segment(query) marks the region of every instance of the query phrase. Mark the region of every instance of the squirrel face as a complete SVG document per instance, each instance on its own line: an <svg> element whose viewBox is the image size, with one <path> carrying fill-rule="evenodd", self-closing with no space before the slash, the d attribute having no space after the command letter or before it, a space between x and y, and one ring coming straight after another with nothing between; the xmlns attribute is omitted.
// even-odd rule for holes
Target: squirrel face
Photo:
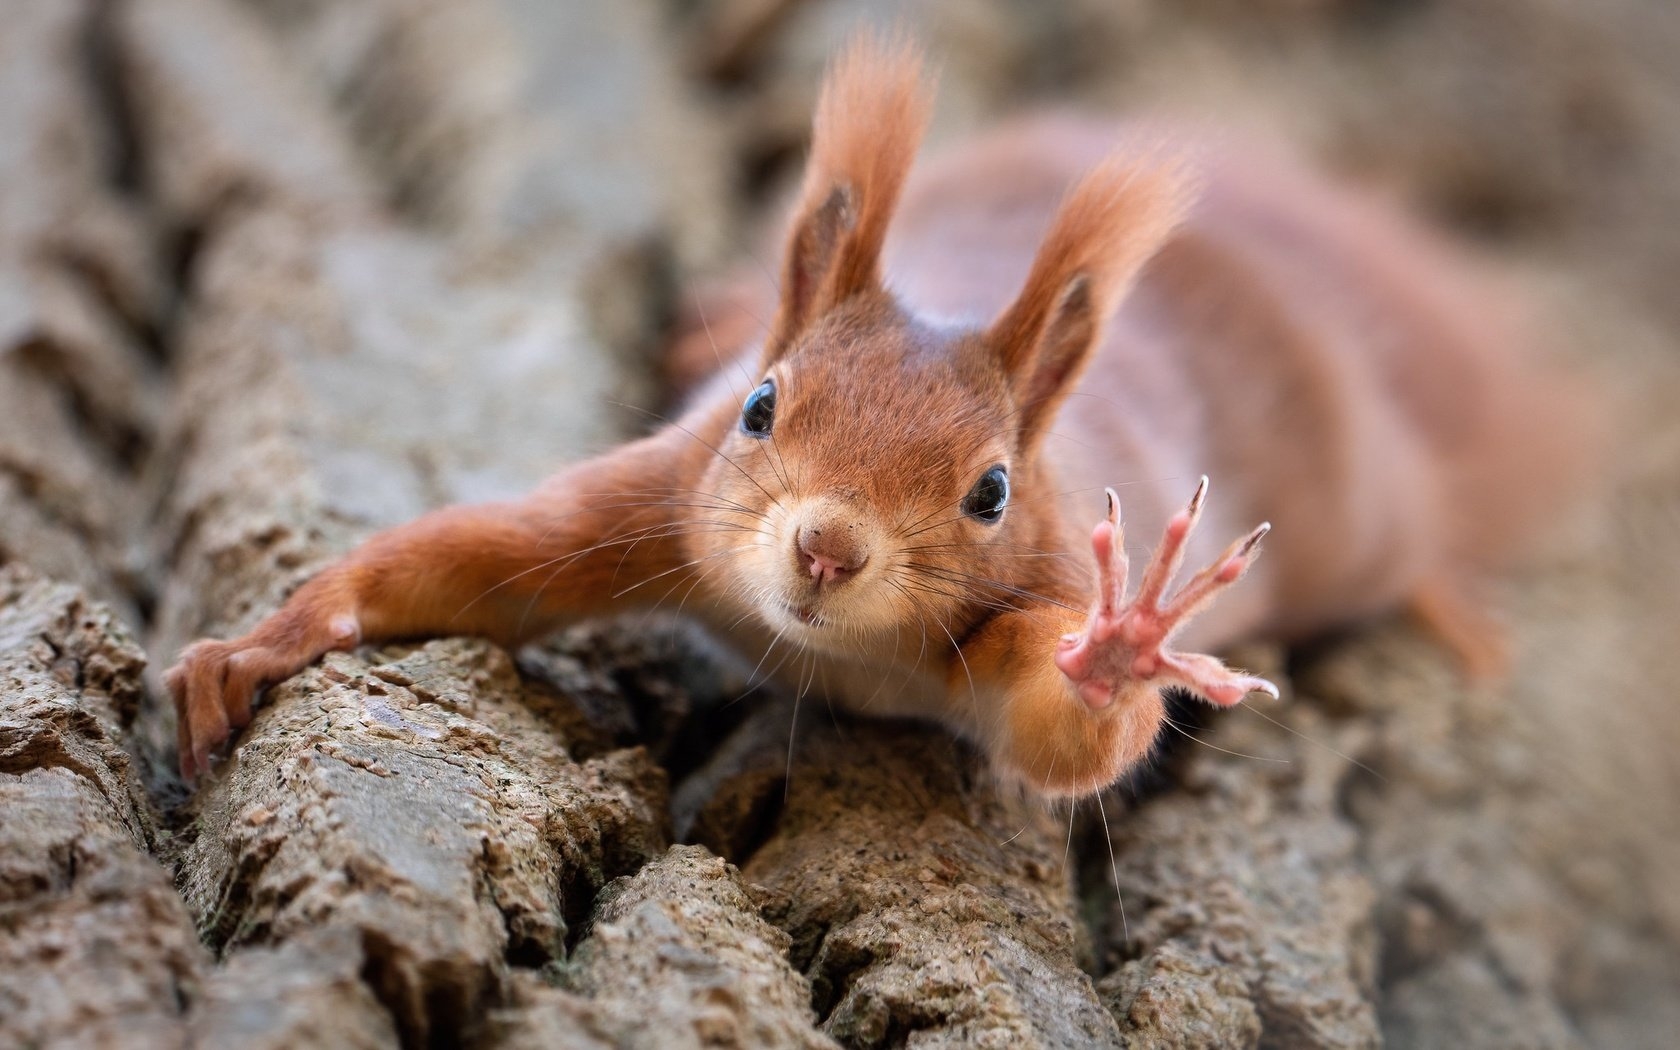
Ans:
<svg viewBox="0 0 1680 1050"><path fill-rule="evenodd" d="M737 591L770 629L826 651L843 652L910 627L949 626L958 607L973 604L974 579L997 577L995 562L1012 537L1009 506L1013 448L1010 394L977 335L941 330L908 317L883 292L826 316L775 362L746 398L707 475L707 489L736 528L703 533L705 550L738 585Z"/></svg>
<svg viewBox="0 0 1680 1050"><path fill-rule="evenodd" d="M961 655L961 642L990 617L1044 599L1043 588L1077 575L1054 503L1054 483L1038 461L1042 438L1100 339L1105 319L1190 205L1190 185L1175 166L1117 157L1087 175L1061 203L1014 302L982 327L957 330L914 316L888 290L881 259L888 228L930 111L931 95L912 46L869 44L844 53L824 87L814 122L811 158L786 238L775 316L768 323L758 370L737 406L717 405L702 423L713 457L698 493L705 515L684 531L688 561L738 613L758 618L785 641L842 656L889 653L894 661Z"/></svg>

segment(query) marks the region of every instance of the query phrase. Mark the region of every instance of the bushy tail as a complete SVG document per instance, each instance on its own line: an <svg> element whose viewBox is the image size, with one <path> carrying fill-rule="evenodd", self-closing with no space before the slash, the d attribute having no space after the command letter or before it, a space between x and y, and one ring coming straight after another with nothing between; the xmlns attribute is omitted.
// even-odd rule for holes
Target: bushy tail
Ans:
<svg viewBox="0 0 1680 1050"><path fill-rule="evenodd" d="M1531 355L1514 353L1498 362L1501 367L1488 388L1488 402L1483 409L1477 436L1452 461L1454 534L1460 547L1454 554L1475 565L1499 568L1529 555L1548 532L1581 501L1592 496L1604 474L1608 421L1599 391L1582 376L1573 376ZM1524 350L1518 330L1509 334L1511 350Z"/></svg>

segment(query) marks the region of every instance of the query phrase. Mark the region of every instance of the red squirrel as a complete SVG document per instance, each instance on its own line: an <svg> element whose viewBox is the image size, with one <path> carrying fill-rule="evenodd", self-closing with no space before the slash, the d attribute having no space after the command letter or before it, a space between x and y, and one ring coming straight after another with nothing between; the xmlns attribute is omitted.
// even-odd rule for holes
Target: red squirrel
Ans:
<svg viewBox="0 0 1680 1050"><path fill-rule="evenodd" d="M1150 752L1164 719L1163 690L1176 687L1221 706L1276 687L1199 651L1260 633L1287 639L1412 601L1463 640L1479 636L1462 584L1549 515L1579 447L1556 382L1520 361L1521 332L1466 260L1392 213L1302 171L1205 150L1198 168L1099 123L1040 118L977 141L908 177L931 110L932 87L915 46L863 36L830 66L815 114L812 152L787 236L773 311L760 344L740 360L721 355L691 407L650 435L561 471L522 501L445 508L377 535L314 577L243 637L192 644L165 677L178 713L181 770L189 778L209 769L212 753L249 720L255 695L330 651L389 638L471 633L512 645L576 620L673 602L774 669L799 651L801 675L853 710L931 718L977 743L998 772L1051 798L1100 791ZM1126 541L1160 534L1154 556L1133 573ZM1199 567L1175 588L1184 561Z"/></svg>

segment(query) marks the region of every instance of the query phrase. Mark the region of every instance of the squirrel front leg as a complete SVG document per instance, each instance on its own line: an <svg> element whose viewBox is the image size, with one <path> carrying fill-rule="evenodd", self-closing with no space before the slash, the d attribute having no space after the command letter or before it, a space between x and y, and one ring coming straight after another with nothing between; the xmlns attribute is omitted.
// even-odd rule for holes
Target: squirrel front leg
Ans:
<svg viewBox="0 0 1680 1050"><path fill-rule="evenodd" d="M1212 656L1175 651L1168 644L1174 633L1247 571L1269 526L1263 525L1235 543L1169 597L1167 591L1205 500L1207 480L1203 478L1188 506L1173 517L1133 599L1125 600L1128 572L1117 496L1109 490L1109 512L1091 534L1099 574L1090 612L1083 615L1046 602L993 617L963 649L963 659L947 676L953 695L984 681L998 707L992 724L980 727L995 764L1048 796L1077 796L1093 793L1110 784L1149 753L1166 717L1163 689L1177 686L1219 706L1231 706L1257 690L1277 697L1277 688L1265 679L1231 671Z"/></svg>
<svg viewBox="0 0 1680 1050"><path fill-rule="evenodd" d="M176 707L181 770L188 779L208 770L212 752L250 720L252 702L262 689L295 674L325 653L377 640L470 633L511 645L588 614L609 613L643 598L648 588L635 586L686 564L679 538L693 514L694 497L686 489L699 474L680 429L671 428L563 471L529 497L513 502L444 508L378 534L306 582L276 611L238 639L200 641L186 648L164 678Z"/></svg>

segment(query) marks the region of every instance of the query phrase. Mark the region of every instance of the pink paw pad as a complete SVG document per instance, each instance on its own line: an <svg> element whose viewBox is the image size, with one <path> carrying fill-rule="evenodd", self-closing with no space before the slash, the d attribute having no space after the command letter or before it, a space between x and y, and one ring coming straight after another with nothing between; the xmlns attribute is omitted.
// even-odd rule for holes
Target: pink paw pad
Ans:
<svg viewBox="0 0 1680 1050"><path fill-rule="evenodd" d="M1097 596L1083 631L1061 638L1054 660L1086 706L1095 711L1107 708L1129 690L1180 685L1218 705L1235 704L1250 692L1261 691L1277 696L1276 686L1263 679L1234 672L1209 655L1174 652L1165 646L1172 634L1247 571L1270 524L1263 524L1232 545L1168 598L1167 592L1182 561L1185 546L1200 517L1208 488L1207 477L1202 477L1188 505L1170 519L1158 549L1145 570L1137 595L1128 602L1125 597L1128 569L1118 497L1110 488L1107 517L1092 530L1092 544L1098 571Z"/></svg>

